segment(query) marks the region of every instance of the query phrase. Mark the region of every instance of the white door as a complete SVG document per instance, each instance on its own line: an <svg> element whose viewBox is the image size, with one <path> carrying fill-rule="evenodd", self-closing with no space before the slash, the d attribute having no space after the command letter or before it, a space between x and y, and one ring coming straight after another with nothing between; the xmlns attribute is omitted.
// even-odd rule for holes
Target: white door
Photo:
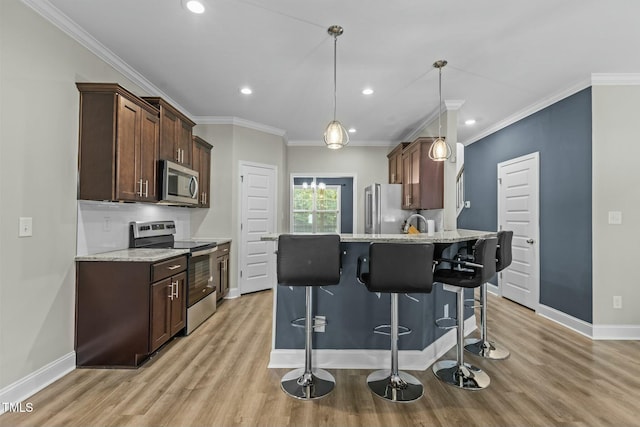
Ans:
<svg viewBox="0 0 640 427"><path fill-rule="evenodd" d="M539 159L537 152L498 164L498 230L510 230L514 231L512 251L513 259L511 266L498 274L498 282L501 295L533 310L537 310L539 298Z"/></svg>
<svg viewBox="0 0 640 427"><path fill-rule="evenodd" d="M241 219L240 230L241 238L239 266L239 289L242 294L272 288L275 283L275 259L273 243L259 240L265 234L274 233L276 229L276 166L248 163L240 163L241 181Z"/></svg>

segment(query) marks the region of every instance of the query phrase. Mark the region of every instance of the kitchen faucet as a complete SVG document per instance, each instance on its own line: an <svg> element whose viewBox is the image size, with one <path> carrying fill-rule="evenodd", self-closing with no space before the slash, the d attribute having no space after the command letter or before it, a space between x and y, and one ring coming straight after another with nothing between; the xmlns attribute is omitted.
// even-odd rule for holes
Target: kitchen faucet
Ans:
<svg viewBox="0 0 640 427"><path fill-rule="evenodd" d="M404 233L408 233L410 226L410 221L414 218L420 218L424 221L425 227L426 230L427 226L427 221L425 217L417 213L410 215L407 219L404 226L403 231ZM419 231L419 225L416 221L416 225Z"/></svg>

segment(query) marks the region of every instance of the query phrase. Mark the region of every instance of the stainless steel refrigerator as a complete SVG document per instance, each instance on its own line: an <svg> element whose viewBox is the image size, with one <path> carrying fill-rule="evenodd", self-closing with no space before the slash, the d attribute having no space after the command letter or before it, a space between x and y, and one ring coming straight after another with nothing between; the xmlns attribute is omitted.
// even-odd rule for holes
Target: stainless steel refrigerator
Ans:
<svg viewBox="0 0 640 427"><path fill-rule="evenodd" d="M402 225L406 219L412 212L401 209L402 188L402 184L381 184L375 183L365 188L364 192L365 216L365 234L398 234L402 232Z"/></svg>

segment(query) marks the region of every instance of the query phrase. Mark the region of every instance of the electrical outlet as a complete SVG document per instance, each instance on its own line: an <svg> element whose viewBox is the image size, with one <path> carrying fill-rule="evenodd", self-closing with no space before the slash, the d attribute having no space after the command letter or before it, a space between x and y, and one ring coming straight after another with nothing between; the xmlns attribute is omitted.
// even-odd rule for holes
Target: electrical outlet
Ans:
<svg viewBox="0 0 640 427"><path fill-rule="evenodd" d="M616 309L621 309L622 307L622 297L620 296L613 296L613 308Z"/></svg>
<svg viewBox="0 0 640 427"><path fill-rule="evenodd" d="M444 312L443 317L448 318L449 316L449 304L445 304L444 307Z"/></svg>
<svg viewBox="0 0 640 427"><path fill-rule="evenodd" d="M33 229L32 218L33 217L20 217L19 220L19 237L28 237L32 236Z"/></svg>
<svg viewBox="0 0 640 427"><path fill-rule="evenodd" d="M103 227L103 231L106 232L110 232L111 230L111 218L109 217L104 217Z"/></svg>
<svg viewBox="0 0 640 427"><path fill-rule="evenodd" d="M318 323L319 325L314 327L314 332L323 333L325 332L326 320L326 316L315 316L314 319L314 323Z"/></svg>
<svg viewBox="0 0 640 427"><path fill-rule="evenodd" d="M464 207L466 208L470 208L471 204L470 205L470 201L465 201L464 203Z"/></svg>

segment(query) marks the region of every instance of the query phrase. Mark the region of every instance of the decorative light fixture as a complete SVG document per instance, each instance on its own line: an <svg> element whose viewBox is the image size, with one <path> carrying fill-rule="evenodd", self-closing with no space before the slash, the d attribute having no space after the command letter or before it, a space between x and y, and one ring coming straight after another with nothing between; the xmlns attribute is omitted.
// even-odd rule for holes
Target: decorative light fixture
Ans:
<svg viewBox="0 0 640 427"><path fill-rule="evenodd" d="M200 14L204 13L205 9L205 8L202 2L198 0L186 0L184 3L188 10L196 14Z"/></svg>
<svg viewBox="0 0 640 427"><path fill-rule="evenodd" d="M240 92L245 95L249 95L252 94L252 89L248 87L244 87L240 89Z"/></svg>
<svg viewBox="0 0 640 427"><path fill-rule="evenodd" d="M428 153L429 158L435 161L443 161L449 158L452 154L451 149L447 142L442 137L441 126L442 104L442 68L447 65L447 60L438 60L432 66L439 69L439 97L438 134L438 138L432 143Z"/></svg>
<svg viewBox="0 0 640 427"><path fill-rule="evenodd" d="M337 56L337 37L343 33L343 27L336 25L334 25L328 28L327 32L334 37L334 99L333 120L328 125L324 133L324 141L328 148L333 149L339 149L347 145L349 141L349 137L347 132L340 122L336 120L337 88L336 68Z"/></svg>

